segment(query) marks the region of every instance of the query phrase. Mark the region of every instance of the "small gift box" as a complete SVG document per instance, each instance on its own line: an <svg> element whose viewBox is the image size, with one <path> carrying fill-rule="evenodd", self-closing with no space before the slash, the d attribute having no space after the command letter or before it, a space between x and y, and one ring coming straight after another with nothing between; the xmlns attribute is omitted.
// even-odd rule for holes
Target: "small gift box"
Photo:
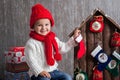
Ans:
<svg viewBox="0 0 120 80"><path fill-rule="evenodd" d="M25 62L24 48L25 47L12 47L8 50L10 51L5 51L5 59L6 63L14 63L19 64L17 63Z"/></svg>
<svg viewBox="0 0 120 80"><path fill-rule="evenodd" d="M8 72L12 72L15 73L27 71L29 70L29 68L26 62L24 52L24 47L12 47L7 51L5 51L5 57L6 69Z"/></svg>

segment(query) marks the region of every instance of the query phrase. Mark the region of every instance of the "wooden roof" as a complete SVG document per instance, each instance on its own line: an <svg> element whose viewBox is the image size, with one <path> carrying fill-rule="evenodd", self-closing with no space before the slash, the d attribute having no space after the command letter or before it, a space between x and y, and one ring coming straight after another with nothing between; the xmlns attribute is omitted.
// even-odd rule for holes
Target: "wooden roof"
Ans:
<svg viewBox="0 0 120 80"><path fill-rule="evenodd" d="M113 19L109 18L111 17L109 16L102 11L102 10L98 8L94 10L85 20L81 22L80 27L77 28L79 29L85 25L87 21L88 22L91 18L93 18L94 15L102 15L104 18L105 19L112 23L114 26L120 30L120 25L116 23ZM72 36L74 31L73 31L68 35L71 36Z"/></svg>

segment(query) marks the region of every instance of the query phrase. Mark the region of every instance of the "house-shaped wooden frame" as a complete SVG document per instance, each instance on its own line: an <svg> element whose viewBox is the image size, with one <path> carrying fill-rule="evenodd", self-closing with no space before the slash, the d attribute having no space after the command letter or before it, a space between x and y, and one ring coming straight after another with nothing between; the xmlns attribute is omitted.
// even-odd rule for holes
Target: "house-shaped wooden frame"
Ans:
<svg viewBox="0 0 120 80"><path fill-rule="evenodd" d="M78 60L76 56L78 48L79 47L75 47L74 50L75 55L74 56L74 70L77 66L78 67L82 70L86 72L87 72L89 80L92 80L92 75L94 66L97 64L97 61L90 55L94 48L99 44L108 55L111 55L114 50L115 50L119 53L120 52L120 48L118 47L112 47L110 43L111 43L111 39L112 35L115 31L115 30L120 33L120 25L118 24L112 19L101 10L99 9L95 9L80 25L79 29L81 30L81 33L85 42L86 47L87 51L86 49L86 54L80 59ZM89 30L89 27L90 23L94 16L98 16L96 15L102 15L104 19L104 28L102 32L98 33L94 33ZM110 80L118 80L120 79L118 75L118 77L114 79L114 77L112 77L110 73L106 70L104 70L103 73L105 74L104 77L105 79ZM69 36L72 36L73 32L71 32Z"/></svg>
<svg viewBox="0 0 120 80"><path fill-rule="evenodd" d="M83 27L86 23L92 19L94 19L92 18L96 15L102 15L104 18L104 23L106 19L108 21L113 25L115 25L112 27L114 27L119 30L120 30L120 25L116 23L113 19L109 18L111 17L109 16L102 11L102 10L98 8L96 9L84 20L83 20L78 28L81 29L81 27ZM72 36L73 32L72 32L68 35L71 36Z"/></svg>

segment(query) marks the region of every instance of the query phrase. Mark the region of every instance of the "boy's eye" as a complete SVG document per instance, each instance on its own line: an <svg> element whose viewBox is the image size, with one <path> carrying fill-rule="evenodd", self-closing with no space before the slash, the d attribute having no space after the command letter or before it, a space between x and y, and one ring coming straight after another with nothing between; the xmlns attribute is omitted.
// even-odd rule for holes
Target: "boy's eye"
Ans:
<svg viewBox="0 0 120 80"><path fill-rule="evenodd" d="M42 26L40 23L39 26Z"/></svg>
<svg viewBox="0 0 120 80"><path fill-rule="evenodd" d="M50 24L45 24L45 26L48 26Z"/></svg>
<svg viewBox="0 0 120 80"><path fill-rule="evenodd" d="M38 24L38 26L43 26L40 24Z"/></svg>

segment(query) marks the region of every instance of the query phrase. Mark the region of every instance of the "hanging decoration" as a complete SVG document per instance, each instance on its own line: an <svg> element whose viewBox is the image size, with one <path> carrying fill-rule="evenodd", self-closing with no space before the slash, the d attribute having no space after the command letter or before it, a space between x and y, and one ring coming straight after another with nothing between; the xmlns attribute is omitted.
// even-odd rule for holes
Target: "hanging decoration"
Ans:
<svg viewBox="0 0 120 80"><path fill-rule="evenodd" d="M116 47L120 46L120 32L119 34L116 30L112 35L111 44L112 46Z"/></svg>
<svg viewBox="0 0 120 80"><path fill-rule="evenodd" d="M112 60L111 60L106 68L111 74L115 77L119 75L118 65L120 64L120 54L119 54L115 51L114 51L111 57L112 57Z"/></svg>
<svg viewBox="0 0 120 80"><path fill-rule="evenodd" d="M103 71L99 71L97 68L97 67L96 65L93 69L93 80L103 80Z"/></svg>
<svg viewBox="0 0 120 80"><path fill-rule="evenodd" d="M83 71L80 69L76 68L76 70L74 72L74 80L88 80L88 78L87 73Z"/></svg>
<svg viewBox="0 0 120 80"><path fill-rule="evenodd" d="M82 36L81 33L75 40L78 44L79 42L78 46L79 48L77 52L77 59L79 59L83 57L86 51L86 47Z"/></svg>
<svg viewBox="0 0 120 80"><path fill-rule="evenodd" d="M98 68L97 66L98 70L103 71L111 60L111 59L103 50L99 44L91 53L91 54L98 62Z"/></svg>
<svg viewBox="0 0 120 80"><path fill-rule="evenodd" d="M90 31L95 32L102 32L104 27L104 25L103 16L101 15L97 15L99 16L94 16L92 21L90 23Z"/></svg>

